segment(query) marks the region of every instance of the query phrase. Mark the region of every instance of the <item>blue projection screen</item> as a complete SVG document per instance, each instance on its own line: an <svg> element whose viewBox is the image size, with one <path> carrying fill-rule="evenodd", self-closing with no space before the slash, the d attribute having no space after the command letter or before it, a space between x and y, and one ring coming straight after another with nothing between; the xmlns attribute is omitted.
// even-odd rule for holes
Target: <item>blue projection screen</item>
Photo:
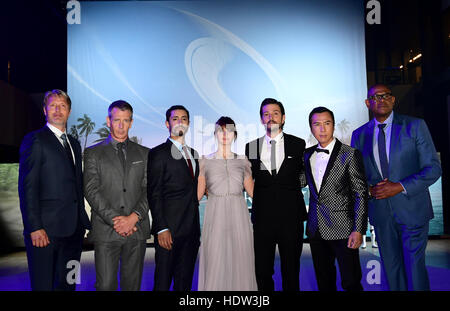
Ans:
<svg viewBox="0 0 450 311"><path fill-rule="evenodd" d="M259 115L259 105L265 97L280 99L286 110L285 132L304 138L309 146L316 143L309 130L308 114L315 106L325 106L334 111L336 119L336 136L349 145L352 131L368 120L367 108L364 103L367 91L366 80L364 31L364 1L297 1L193 1L81 2L80 24L68 25L68 92L72 99L73 104L68 126L71 133L78 134L83 148L102 140L108 133L105 123L109 104L119 98L127 101L134 107L134 123L129 135L145 146L153 147L167 140L168 131L165 125L165 110L172 105L181 104L190 109L191 125L187 136L187 143L197 149L201 155L215 151L214 124L221 115L229 116L237 122L238 139L234 147L237 153L243 154L245 143L264 134Z"/></svg>

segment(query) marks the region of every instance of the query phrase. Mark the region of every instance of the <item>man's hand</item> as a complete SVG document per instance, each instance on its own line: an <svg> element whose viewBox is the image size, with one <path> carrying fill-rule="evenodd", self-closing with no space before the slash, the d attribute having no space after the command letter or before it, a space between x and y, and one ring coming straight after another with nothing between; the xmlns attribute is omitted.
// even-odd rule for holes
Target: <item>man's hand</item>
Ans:
<svg viewBox="0 0 450 311"><path fill-rule="evenodd" d="M157 237L158 241L158 244L162 247L168 250L171 250L173 242L171 234L169 230L166 230L166 231L159 233Z"/></svg>
<svg viewBox="0 0 450 311"><path fill-rule="evenodd" d="M379 200L380 199L385 199L396 195L404 190L401 184L397 182L398 183L390 182L387 178L385 179L369 189L372 196Z"/></svg>
<svg viewBox="0 0 450 311"><path fill-rule="evenodd" d="M358 249L362 243L362 234L358 232L355 231L351 233L348 240L348 244L347 247L353 249Z"/></svg>
<svg viewBox="0 0 450 311"><path fill-rule="evenodd" d="M139 219L137 215L133 212L128 216L117 216L113 218L114 226L115 231L122 236L129 236L133 234L133 233L137 231L137 227L135 226Z"/></svg>
<svg viewBox="0 0 450 311"><path fill-rule="evenodd" d="M50 244L50 242L45 230L44 229L40 229L31 233L31 235L32 245L36 247L45 247Z"/></svg>

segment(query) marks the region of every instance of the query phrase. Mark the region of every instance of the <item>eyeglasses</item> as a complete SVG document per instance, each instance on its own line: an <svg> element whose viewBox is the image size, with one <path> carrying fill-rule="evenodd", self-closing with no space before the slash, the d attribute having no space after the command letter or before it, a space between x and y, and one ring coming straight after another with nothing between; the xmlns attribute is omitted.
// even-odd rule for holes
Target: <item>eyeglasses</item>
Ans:
<svg viewBox="0 0 450 311"><path fill-rule="evenodd" d="M371 100L381 101L382 99L387 100L391 98L392 96L392 94L390 93L386 93L382 94L376 94L369 97L370 101Z"/></svg>

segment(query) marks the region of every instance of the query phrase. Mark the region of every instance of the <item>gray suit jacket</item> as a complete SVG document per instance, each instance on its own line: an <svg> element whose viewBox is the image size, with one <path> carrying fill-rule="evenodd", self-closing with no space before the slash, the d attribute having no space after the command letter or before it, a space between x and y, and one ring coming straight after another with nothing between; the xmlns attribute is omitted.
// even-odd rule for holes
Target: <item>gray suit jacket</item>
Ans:
<svg viewBox="0 0 450 311"><path fill-rule="evenodd" d="M118 234L114 229L113 218L117 216L127 216L136 211L142 218L136 225L138 230L128 238L145 240L150 237L149 207L147 200L147 162L149 149L129 140L126 152L126 168L124 172L116 152L111 142L111 136L104 141L88 148L84 152L84 184L85 196L91 207L91 217L92 229L89 233L88 239L93 242L98 241L108 242L126 239Z"/></svg>

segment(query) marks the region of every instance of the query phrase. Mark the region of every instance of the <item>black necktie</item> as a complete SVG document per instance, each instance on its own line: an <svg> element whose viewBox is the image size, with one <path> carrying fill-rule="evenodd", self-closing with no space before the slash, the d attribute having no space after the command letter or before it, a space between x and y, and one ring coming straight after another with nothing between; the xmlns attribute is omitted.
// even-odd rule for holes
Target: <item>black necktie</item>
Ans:
<svg viewBox="0 0 450 311"><path fill-rule="evenodd" d="M275 140L271 140L270 142L271 146L271 170L272 176L275 176L276 174L276 142Z"/></svg>
<svg viewBox="0 0 450 311"><path fill-rule="evenodd" d="M317 153L322 152L327 153L325 154L329 154L329 150L325 149L316 148L315 150Z"/></svg>
<svg viewBox="0 0 450 311"><path fill-rule="evenodd" d="M124 144L122 141L121 143L117 143L118 155L120 161L122 165L124 171L125 173L125 158L123 148L124 148Z"/></svg>
<svg viewBox="0 0 450 311"><path fill-rule="evenodd" d="M63 145L67 155L73 168L75 168L74 160L73 157L72 152L68 143L66 134L64 133L60 136L63 141Z"/></svg>
<svg viewBox="0 0 450 311"><path fill-rule="evenodd" d="M387 155L386 148L386 141L384 129L386 125L387 124L379 124L378 126L379 130L378 139L378 150L380 162L381 171L383 176L383 178L389 178L389 168Z"/></svg>

